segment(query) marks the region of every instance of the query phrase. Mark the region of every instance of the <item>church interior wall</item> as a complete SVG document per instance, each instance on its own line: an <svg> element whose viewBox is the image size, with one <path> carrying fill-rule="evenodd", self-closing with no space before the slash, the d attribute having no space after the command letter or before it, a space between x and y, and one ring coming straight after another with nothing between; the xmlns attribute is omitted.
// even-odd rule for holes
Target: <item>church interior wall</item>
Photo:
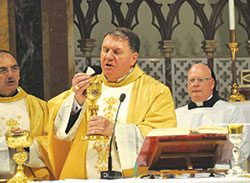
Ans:
<svg viewBox="0 0 250 183"><path fill-rule="evenodd" d="M46 100L70 88L70 82L75 72L80 72L90 64L97 63L99 56L104 33L111 28L117 26L126 26L132 28L139 36L141 40L141 46L139 63L144 71L170 87L177 107L183 105L188 99L185 81L186 72L192 64L199 62L207 63L216 73L218 81L218 91L226 100L230 93L229 87L232 81L231 60L230 52L226 45L229 41L229 23L228 0L125 0L121 1L101 0L90 1L70 0L56 0L52 3L48 0L27 0L23 1L9 0L0 0L0 15L1 19L0 34L0 43L1 49L8 49L17 54L18 61L22 63L23 83L24 89L30 93ZM250 27L250 17L249 0L236 0L236 40L240 45L237 55L237 80L240 85L240 73L242 69L250 69ZM219 15L215 26L219 26L216 31L202 23L203 20L215 17L212 6L221 7L218 11ZM84 27L87 32L81 32L75 23L79 22L76 12L76 3L79 3L84 19L79 20L89 23ZM83 45L79 45L79 40L84 41L88 39L95 40L92 51L83 52ZM203 42L211 39L215 41L214 51L210 53L203 47L208 46ZM133 6L137 3L139 4L138 8L133 9L135 16L129 12L128 4ZM159 48L159 41L167 41L168 49ZM194 11L194 7L204 13L202 18ZM173 6L180 6L177 14L173 15ZM93 17L87 17L87 12L91 9ZM164 27L164 31L160 32L158 27ZM114 12L115 5L121 6ZM174 16L173 24L168 21ZM100 4L92 9L93 4ZM157 19L161 14L164 19ZM195 19L199 27L194 24ZM15 9L15 14L10 13ZM112 23L112 15L115 15ZM26 58L27 63L23 64ZM206 35L202 33L207 31Z"/></svg>

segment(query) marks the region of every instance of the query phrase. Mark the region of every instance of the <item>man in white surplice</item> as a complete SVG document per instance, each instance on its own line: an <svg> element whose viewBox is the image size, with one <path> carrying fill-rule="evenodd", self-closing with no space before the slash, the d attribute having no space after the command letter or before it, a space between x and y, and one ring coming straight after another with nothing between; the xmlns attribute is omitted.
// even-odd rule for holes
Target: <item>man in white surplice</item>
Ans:
<svg viewBox="0 0 250 183"><path fill-rule="evenodd" d="M216 90L216 82L214 73L210 69L209 67L203 64L199 63L192 66L189 71L188 74L187 86L191 101L190 103L180 108L176 109L177 125L179 127L187 127L195 129L201 126L214 126L227 127L225 126L221 126L222 124L235 123L246 123L242 110L238 107L230 103L224 101L220 99ZM249 153L249 141L247 137L247 127L244 127L243 133L244 133L242 142L240 146L241 152L241 162L248 157ZM232 158L232 144L228 143L224 148L223 152L220 157L221 157L218 163L223 164L229 164Z"/></svg>
<svg viewBox="0 0 250 183"><path fill-rule="evenodd" d="M49 142L51 162L55 175L58 179L73 178L100 178L100 172L107 169L109 142L98 141L90 141L88 142L80 140L82 136L94 134L100 134L110 137L113 129L113 124L119 103L119 98L122 93L126 94L126 98L122 104L120 110L115 131L115 142L112 148L113 166L114 170L133 168L142 143L145 136L154 128L163 128L176 127L176 122L175 111L171 93L168 87L159 82L147 75L137 66L136 61L138 56L140 44L138 36L127 28L117 28L107 32L104 37L101 53L101 60L102 74L91 77L84 73L79 73L75 75L72 81L72 88L49 101L49 105L50 113L53 126L50 130L51 137ZM102 82L101 95L98 100L99 109L97 116L88 117L88 102L83 94L90 82L98 82Z"/></svg>
<svg viewBox="0 0 250 183"><path fill-rule="evenodd" d="M48 118L49 116L47 103L44 101L32 95L27 94L19 85L20 74L20 70L15 57L13 54L6 50L0 50L0 179L12 178L16 172L17 163L12 159L15 149L8 148L5 137L6 132L12 129L28 130L34 138L34 143L30 147L25 149L28 154L28 158L24 164L24 171L27 176L31 178L35 178L39 180L51 180L53 178L48 167L49 163L47 151L48 143Z"/></svg>

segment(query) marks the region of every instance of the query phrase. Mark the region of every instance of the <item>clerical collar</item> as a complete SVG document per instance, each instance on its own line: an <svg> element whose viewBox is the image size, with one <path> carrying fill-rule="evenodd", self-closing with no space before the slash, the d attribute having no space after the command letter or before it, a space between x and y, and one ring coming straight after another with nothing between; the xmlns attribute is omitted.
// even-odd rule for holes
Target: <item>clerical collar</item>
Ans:
<svg viewBox="0 0 250 183"><path fill-rule="evenodd" d="M13 97L21 90L17 88L14 94L10 96L5 96L0 94L0 97Z"/></svg>
<svg viewBox="0 0 250 183"><path fill-rule="evenodd" d="M194 102L198 107L202 107L204 102ZM205 102L212 98L213 96L212 94Z"/></svg>
<svg viewBox="0 0 250 183"><path fill-rule="evenodd" d="M214 94L210 96L206 101L202 103L201 101L201 103L197 103L191 102L188 104L188 110L189 110L199 107L213 107L214 104L219 100L219 96L216 94Z"/></svg>
<svg viewBox="0 0 250 183"><path fill-rule="evenodd" d="M123 77L118 79L117 81L111 83L118 83L122 81L133 71L134 67L132 67L127 74L123 76Z"/></svg>

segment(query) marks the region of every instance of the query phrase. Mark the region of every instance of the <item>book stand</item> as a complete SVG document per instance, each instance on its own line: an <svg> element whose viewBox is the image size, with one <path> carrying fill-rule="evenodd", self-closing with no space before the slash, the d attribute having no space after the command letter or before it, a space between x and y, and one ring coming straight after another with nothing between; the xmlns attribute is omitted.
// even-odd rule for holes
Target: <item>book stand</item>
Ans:
<svg viewBox="0 0 250 183"><path fill-rule="evenodd" d="M143 173L139 170L147 171L147 173L156 175L159 174L164 177L168 174L181 174L188 173L192 174L199 173L212 173L225 172L228 170L215 170L213 169L215 165L220 152L221 152L224 145L227 141L227 134L191 134L189 135L182 135L160 136L147 136L145 139L140 152L137 159L138 174Z"/></svg>

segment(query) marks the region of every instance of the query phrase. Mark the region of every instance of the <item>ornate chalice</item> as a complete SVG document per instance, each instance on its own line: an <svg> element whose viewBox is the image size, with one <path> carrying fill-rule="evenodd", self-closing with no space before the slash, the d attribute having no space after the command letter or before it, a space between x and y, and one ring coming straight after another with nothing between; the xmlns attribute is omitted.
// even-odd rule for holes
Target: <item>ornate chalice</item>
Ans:
<svg viewBox="0 0 250 183"><path fill-rule="evenodd" d="M99 106L97 105L97 101L101 94L101 87L102 83L100 82L91 82L89 86L86 91L86 96L88 101L88 107L90 111L90 116L97 115L98 109L99 111ZM88 135L84 137L80 138L83 140L103 140L107 139L107 137L102 135L96 134L98 135Z"/></svg>
<svg viewBox="0 0 250 183"><path fill-rule="evenodd" d="M97 101L101 94L101 83L99 82L95 83L90 83L90 84L86 91L87 91L87 96L89 109L91 114L90 115L90 116L95 115L97 115L97 111L99 110L99 106L97 105Z"/></svg>
<svg viewBox="0 0 250 183"><path fill-rule="evenodd" d="M27 159L28 155L27 154L23 149L24 148L26 148L32 145L34 139L31 137L30 132L26 131L19 131L17 132L7 132L5 135L7 146L11 148L16 148L17 150L15 154L13 156L14 161L18 164L17 169L17 171L14 177L7 182L10 183L26 183L32 181L34 181L33 180L29 178L24 174L23 169L23 164Z"/></svg>
<svg viewBox="0 0 250 183"><path fill-rule="evenodd" d="M232 168L228 171L228 176L243 176L247 174L248 173L243 170L242 170L239 164L240 152L239 144L241 143L243 134L243 124L229 124L227 125L229 136L229 140L234 146L232 152L233 150L233 164Z"/></svg>

